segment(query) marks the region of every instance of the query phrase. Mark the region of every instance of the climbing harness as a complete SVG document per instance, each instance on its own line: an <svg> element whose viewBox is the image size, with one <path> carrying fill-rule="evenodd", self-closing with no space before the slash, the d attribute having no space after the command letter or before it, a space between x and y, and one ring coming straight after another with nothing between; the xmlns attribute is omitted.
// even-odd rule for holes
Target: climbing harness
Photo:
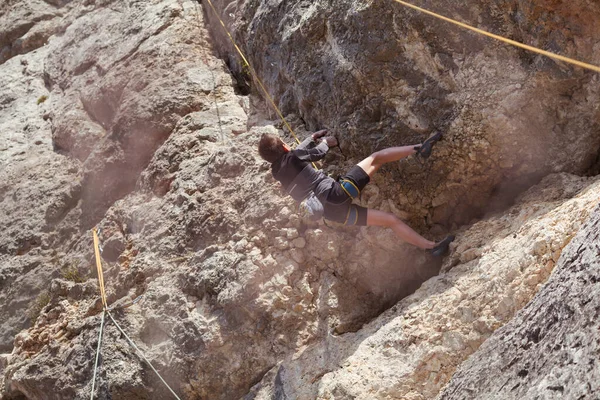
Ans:
<svg viewBox="0 0 600 400"><path fill-rule="evenodd" d="M352 199L359 197L360 193L360 191L356 185L351 180L345 179L343 179L339 181L339 182L342 188L347 195Z"/></svg>

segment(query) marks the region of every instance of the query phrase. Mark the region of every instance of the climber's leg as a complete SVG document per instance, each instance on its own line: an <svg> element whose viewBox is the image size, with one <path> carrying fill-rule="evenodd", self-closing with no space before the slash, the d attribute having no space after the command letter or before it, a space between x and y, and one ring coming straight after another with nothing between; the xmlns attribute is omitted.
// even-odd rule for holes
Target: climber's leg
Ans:
<svg viewBox="0 0 600 400"><path fill-rule="evenodd" d="M411 146L391 147L375 152L365 159L358 163L359 168L360 167L371 177L383 164L400 160L416 153L416 152L420 145L409 145Z"/></svg>
<svg viewBox="0 0 600 400"><path fill-rule="evenodd" d="M380 210L368 209L367 214L367 226L384 226L392 229L399 238L408 243L422 249L432 249L436 246L435 242L426 239L420 235L393 214L381 211Z"/></svg>

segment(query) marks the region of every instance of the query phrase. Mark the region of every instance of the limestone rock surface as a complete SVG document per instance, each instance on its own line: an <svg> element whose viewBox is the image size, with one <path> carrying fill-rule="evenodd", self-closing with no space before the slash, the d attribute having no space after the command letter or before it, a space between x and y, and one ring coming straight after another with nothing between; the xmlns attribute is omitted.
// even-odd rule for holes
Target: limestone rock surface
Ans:
<svg viewBox="0 0 600 400"><path fill-rule="evenodd" d="M29 302L39 293L43 282L53 275L52 269L42 267L44 263L57 264L57 259L50 246L57 231L74 229L61 227L69 212L75 207L81 188L78 163L53 151L49 122L44 119L48 104L39 101L48 95L43 79L43 60L47 53L47 49L40 49L25 55L10 59L0 66L0 130L2 134L0 142L0 249L0 305L0 352L10 351L14 336L27 325L28 319L25 311Z"/></svg>
<svg viewBox="0 0 600 400"><path fill-rule="evenodd" d="M370 2L214 2L301 140L314 128L328 126L338 134L342 147L331 151L323 163L324 172L336 176L375 149L423 140L435 126L447 132L428 161L411 158L383 168L359 199L362 205L394 213L431 239L440 239L450 228L458 234L450 255L442 261L404 244L389 231L378 227L346 227L302 220L255 150L262 132L282 133L281 125L229 48L210 9L192 0L56 0L20 2L9 0L0 5L0 393L2 399L89 399L102 312L90 228L99 227L108 303L113 317L182 399L435 398L461 363L533 298L551 273L562 252L598 202L599 178L584 173L598 155L598 78L593 75L430 24L393 4ZM591 61L597 60L597 4L578 0L567 7L550 2L453 3L457 14L504 33ZM170 394L107 316L95 396L104 399L167 399ZM529 28L539 18L549 30ZM582 346L582 358L593 347Z"/></svg>
<svg viewBox="0 0 600 400"><path fill-rule="evenodd" d="M58 22L67 25L63 34L50 37L49 44L29 54L13 57L1 66L5 72L24 75L28 65L35 77L18 80L7 74L7 95L6 127L11 134L4 153L7 166L3 203L6 212L2 241L4 315L2 351L7 352L3 373L4 396L35 398L84 398L89 391L100 313L96 284L89 226L95 222L100 228L109 303L125 304L143 294L142 300L117 317L175 389L189 398L218 396L225 399L241 395L282 357L329 331L340 333L358 329L363 322L408 293L439 269L439 262L405 247L389 232L335 228L301 221L254 150L260 133L278 131L267 123L247 131L249 99L239 96L222 63L211 55L200 9L190 2L165 1L146 3L71 4L80 14ZM149 391L159 398L166 393L110 324L104 337L103 370L98 385L101 396L143 397ZM399 212L373 185L363 199L372 206ZM21 151L45 142L48 160L65 165L55 168L49 161ZM71 361L57 381L57 358ZM19 131L24 125L41 127L29 136ZM21 159L38 170L16 169ZM397 259L414 260L399 269ZM16 110L30 113L15 121ZM168 362L163 358L166 352L174 355Z"/></svg>
<svg viewBox="0 0 600 400"><path fill-rule="evenodd" d="M82 202L82 223L89 227L96 223L111 204L131 191L140 173L150 160L154 152L169 135L180 118L194 111L205 109L211 101L207 94L228 82L229 77L222 75L222 65L213 64L199 16L200 6L192 1L171 1L146 2L109 2L104 5L99 3L71 22L64 34L51 38L49 55L45 62L45 73L51 92L52 107L49 114L53 130L53 141L57 150L68 154L81 161L83 173Z"/></svg>
<svg viewBox="0 0 600 400"><path fill-rule="evenodd" d="M599 257L600 211L597 207L586 224L563 252L556 268L548 281L528 305L516 314L514 319L493 334L458 370L438 399L485 399L566 398L570 399L593 398L599 393L600 371L597 355L600 350L599 328L600 298L599 288L600 274Z"/></svg>
<svg viewBox="0 0 600 400"><path fill-rule="evenodd" d="M422 400L434 398L451 377L457 367L497 329L507 323L540 289L552 271L563 250L596 206L600 192L600 182L562 174L549 176L522 196L518 202L504 214L482 220L460 234L453 254L443 265L447 272L428 280L413 294L402 300L357 332L337 337L329 336L321 342L290 356L271 371L246 399L269 399L277 393L283 393L290 398L306 399L349 398L396 398ZM486 365L485 355L477 365ZM464 392L456 398L470 398ZM587 347L581 352L590 355Z"/></svg>
<svg viewBox="0 0 600 400"><path fill-rule="evenodd" d="M284 111L299 113L310 129L328 127L339 134L343 150L354 162L383 147L423 142L436 128L446 134L429 164L408 163L385 167L380 181L401 181L403 192L385 184L384 194L409 213L412 225L465 223L489 210L491 197L501 202L552 172L562 171L580 174L594 163L600 143L600 116L597 99L600 93L600 80L596 74L505 45L409 9L393 1L244 1L214 0L219 13L249 57L257 73ZM565 6L552 1L530 2L519 1L479 2L450 1L438 4L421 4L425 8L510 38L594 64L600 64L600 24L591 16L600 15L599 3L579 0ZM212 25L222 53L236 65L237 56L216 19Z"/></svg>

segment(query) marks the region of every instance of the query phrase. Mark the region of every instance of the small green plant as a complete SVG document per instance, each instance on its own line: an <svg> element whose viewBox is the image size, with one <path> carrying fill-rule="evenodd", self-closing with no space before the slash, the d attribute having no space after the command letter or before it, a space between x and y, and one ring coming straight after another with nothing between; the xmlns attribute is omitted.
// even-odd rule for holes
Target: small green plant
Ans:
<svg viewBox="0 0 600 400"><path fill-rule="evenodd" d="M44 95L40 96L37 100L37 103L38 105L44 102L49 98L47 97L49 96Z"/></svg>
<svg viewBox="0 0 600 400"><path fill-rule="evenodd" d="M79 262L77 261L70 264L65 265L61 270L61 276L65 279L77 283L81 283L85 282L85 278L81 275L78 268Z"/></svg>
<svg viewBox="0 0 600 400"><path fill-rule="evenodd" d="M38 318L42 310L45 306L49 304L50 300L50 295L48 291L42 291L30 304L30 306L27 311L27 314L31 321L33 325Z"/></svg>

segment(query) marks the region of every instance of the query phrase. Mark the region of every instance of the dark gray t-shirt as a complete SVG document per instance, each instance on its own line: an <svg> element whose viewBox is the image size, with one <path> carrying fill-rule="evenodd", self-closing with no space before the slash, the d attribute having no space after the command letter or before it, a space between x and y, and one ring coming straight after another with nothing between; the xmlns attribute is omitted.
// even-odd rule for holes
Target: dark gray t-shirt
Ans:
<svg viewBox="0 0 600 400"><path fill-rule="evenodd" d="M327 143L323 140L317 143L310 137L298 145L296 149L285 154L277 161L273 163L271 168L274 178L282 184L287 193L291 195L296 201L301 201L307 197L312 191L323 204L325 204L328 191L335 185L335 180L327 176L321 171L315 169L311 164L312 161L316 161L321 159L325 156L329 149Z"/></svg>

